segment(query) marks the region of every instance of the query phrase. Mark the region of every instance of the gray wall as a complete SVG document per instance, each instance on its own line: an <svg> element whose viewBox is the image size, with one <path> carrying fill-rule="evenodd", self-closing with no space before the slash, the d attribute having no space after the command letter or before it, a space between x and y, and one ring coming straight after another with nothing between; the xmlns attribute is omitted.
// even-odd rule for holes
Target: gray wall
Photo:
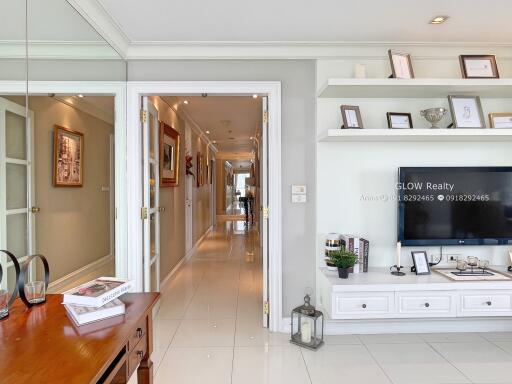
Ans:
<svg viewBox="0 0 512 384"><path fill-rule="evenodd" d="M198 80L281 81L282 85L282 165L283 263L283 310L286 317L293 307L301 304L305 287L315 288L315 244L316 240L315 213L315 168L315 62L307 60L189 60L185 61L132 61L128 63L128 81ZM292 184L306 184L308 188L308 202L304 204L291 204L290 192Z"/></svg>

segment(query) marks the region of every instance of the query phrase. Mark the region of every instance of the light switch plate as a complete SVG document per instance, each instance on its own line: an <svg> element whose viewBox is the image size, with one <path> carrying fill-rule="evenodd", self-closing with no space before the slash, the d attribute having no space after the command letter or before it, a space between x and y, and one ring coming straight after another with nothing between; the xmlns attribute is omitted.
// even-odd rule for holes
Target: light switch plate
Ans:
<svg viewBox="0 0 512 384"><path fill-rule="evenodd" d="M307 199L305 194L293 194L292 197L292 203L306 203Z"/></svg>
<svg viewBox="0 0 512 384"><path fill-rule="evenodd" d="M306 194L306 186L304 185L292 185L292 194Z"/></svg>

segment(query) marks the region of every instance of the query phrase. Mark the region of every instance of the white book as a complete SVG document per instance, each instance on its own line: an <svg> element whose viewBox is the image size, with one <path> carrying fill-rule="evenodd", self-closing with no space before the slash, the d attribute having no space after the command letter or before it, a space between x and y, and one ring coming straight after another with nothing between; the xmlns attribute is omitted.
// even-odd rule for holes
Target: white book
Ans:
<svg viewBox="0 0 512 384"><path fill-rule="evenodd" d="M78 326L86 324L125 314L125 305L120 299L114 299L114 300L101 307L89 307L70 304L63 304L68 313L72 319Z"/></svg>
<svg viewBox="0 0 512 384"><path fill-rule="evenodd" d="M128 280L109 277L101 277L83 284L63 293L63 304L74 304L82 306L97 307L101 307L125 293L129 292L132 288L132 281Z"/></svg>

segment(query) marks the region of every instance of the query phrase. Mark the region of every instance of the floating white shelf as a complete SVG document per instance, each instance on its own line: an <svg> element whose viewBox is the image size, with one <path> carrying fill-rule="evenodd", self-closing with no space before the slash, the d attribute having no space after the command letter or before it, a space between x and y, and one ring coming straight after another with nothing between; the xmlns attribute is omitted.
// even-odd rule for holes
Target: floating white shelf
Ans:
<svg viewBox="0 0 512 384"><path fill-rule="evenodd" d="M317 136L318 142L361 142L366 141L370 142L413 141L448 142L478 141L482 142L503 141L512 141L512 129L494 129L490 128L482 129L423 129L419 128L413 129L330 129Z"/></svg>
<svg viewBox="0 0 512 384"><path fill-rule="evenodd" d="M318 98L444 98L450 95L464 94L492 98L507 98L512 97L512 79L383 79L379 78L359 79L329 78L324 86L318 91Z"/></svg>

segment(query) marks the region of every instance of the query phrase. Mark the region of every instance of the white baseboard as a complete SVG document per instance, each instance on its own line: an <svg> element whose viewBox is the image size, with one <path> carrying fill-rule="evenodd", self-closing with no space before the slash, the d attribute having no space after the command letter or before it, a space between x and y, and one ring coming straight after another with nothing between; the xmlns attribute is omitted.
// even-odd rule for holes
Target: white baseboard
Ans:
<svg viewBox="0 0 512 384"><path fill-rule="evenodd" d="M510 317L496 318L460 318L438 319L407 319L395 320L391 319L365 320L325 320L325 326L324 331L326 335L363 334L383 334L406 333L440 333L463 332L508 332L512 331L512 321ZM284 318L282 324L282 332L290 333L291 329L291 318Z"/></svg>
<svg viewBox="0 0 512 384"><path fill-rule="evenodd" d="M214 226L210 226L202 236L198 240L195 244L185 255L173 268L162 281L160 285L160 291L164 291L170 283L175 275L184 263L191 258L194 253L196 252L198 247L204 240L212 230Z"/></svg>
<svg viewBox="0 0 512 384"><path fill-rule="evenodd" d="M90 280L94 276L103 276L110 273L108 268L111 268L114 261L114 256L109 254L71 273L60 278L49 284L48 289L48 293L61 293L83 282Z"/></svg>

